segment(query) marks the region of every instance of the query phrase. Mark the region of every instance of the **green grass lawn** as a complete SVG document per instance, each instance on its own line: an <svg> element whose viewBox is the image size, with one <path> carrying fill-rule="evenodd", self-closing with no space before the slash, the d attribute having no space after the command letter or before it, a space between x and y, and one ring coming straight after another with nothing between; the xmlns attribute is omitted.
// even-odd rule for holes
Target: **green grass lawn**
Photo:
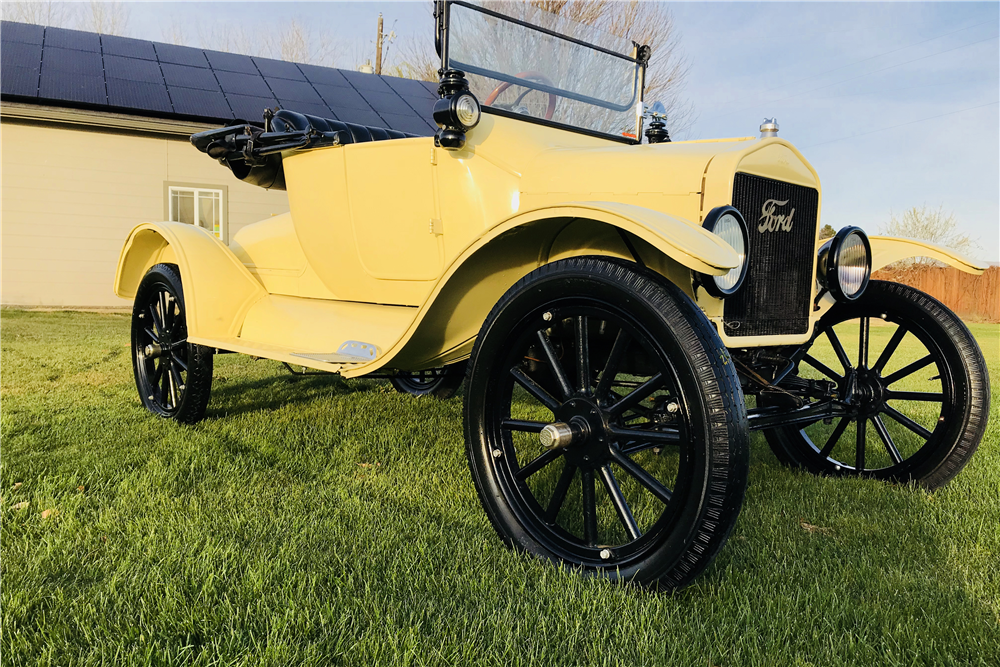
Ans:
<svg viewBox="0 0 1000 667"><path fill-rule="evenodd" d="M995 404L986 438L971 463L950 485L934 493L868 481L819 478L781 468L759 434L753 437L750 485L738 526L718 558L693 586L670 596L588 579L504 549L478 504L464 457L460 398L439 402L399 395L384 381L341 381L331 376L291 377L279 363L233 355L216 356L214 389L207 420L191 428L153 417L141 408L132 382L126 315L4 311L2 315L2 418L0 570L3 665L144 664L247 665L353 664L526 665L995 665L1000 664L1000 412ZM973 324L994 378L993 398L1000 396L1000 327Z"/></svg>

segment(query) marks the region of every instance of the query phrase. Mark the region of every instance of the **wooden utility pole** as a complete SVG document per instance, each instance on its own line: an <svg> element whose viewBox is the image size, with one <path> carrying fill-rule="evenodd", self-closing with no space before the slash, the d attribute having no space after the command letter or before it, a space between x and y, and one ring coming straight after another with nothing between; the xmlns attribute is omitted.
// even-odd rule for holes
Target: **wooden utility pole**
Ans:
<svg viewBox="0 0 1000 667"><path fill-rule="evenodd" d="M377 51L376 55L375 74L381 75L382 63L382 51L383 29L383 17L381 12L378 18L378 31L376 43L376 47Z"/></svg>

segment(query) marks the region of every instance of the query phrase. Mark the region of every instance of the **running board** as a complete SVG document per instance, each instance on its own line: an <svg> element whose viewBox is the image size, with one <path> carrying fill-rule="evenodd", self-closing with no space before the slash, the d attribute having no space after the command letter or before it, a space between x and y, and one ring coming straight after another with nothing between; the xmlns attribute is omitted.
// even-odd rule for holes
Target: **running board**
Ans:
<svg viewBox="0 0 1000 667"><path fill-rule="evenodd" d="M379 348L373 344L356 341L345 341L335 353L292 353L292 356L333 364L350 364L367 363L376 359L380 353Z"/></svg>

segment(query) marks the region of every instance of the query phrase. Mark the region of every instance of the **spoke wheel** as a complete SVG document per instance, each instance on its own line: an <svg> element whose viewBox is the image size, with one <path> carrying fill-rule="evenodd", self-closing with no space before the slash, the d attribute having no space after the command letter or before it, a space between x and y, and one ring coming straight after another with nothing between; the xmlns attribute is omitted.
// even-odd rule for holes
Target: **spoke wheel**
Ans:
<svg viewBox="0 0 1000 667"><path fill-rule="evenodd" d="M143 405L154 414L192 424L203 417L209 396L212 376L212 352L208 349L188 342L183 296L179 274L173 265L162 264L151 267L138 288L132 314L132 356L136 384Z"/></svg>
<svg viewBox="0 0 1000 667"><path fill-rule="evenodd" d="M463 362L439 368L416 371L400 371L390 378L390 382L397 391L417 396L431 396L441 399L446 399L454 396L464 381L466 364Z"/></svg>
<svg viewBox="0 0 1000 667"><path fill-rule="evenodd" d="M963 323L941 303L911 287L873 280L859 301L834 306L818 323L812 340L796 352L801 377L834 381L838 399L848 415L824 422L764 431L770 446L781 461L819 474L864 476L896 482L917 482L928 488L936 488L947 482L965 466L977 447L985 429L989 407L989 384L986 366L976 342ZM773 398L761 397L762 405L775 404Z"/></svg>
<svg viewBox="0 0 1000 667"><path fill-rule="evenodd" d="M676 287L630 265L604 259L584 258L551 263L526 277L506 294L484 324L473 353L466 397L466 429L470 464L481 500L499 534L508 544L546 558L614 578L673 587L687 583L712 560L736 520L746 481L748 459L745 407L727 352L704 317ZM564 436L553 445L551 435L558 431Z"/></svg>

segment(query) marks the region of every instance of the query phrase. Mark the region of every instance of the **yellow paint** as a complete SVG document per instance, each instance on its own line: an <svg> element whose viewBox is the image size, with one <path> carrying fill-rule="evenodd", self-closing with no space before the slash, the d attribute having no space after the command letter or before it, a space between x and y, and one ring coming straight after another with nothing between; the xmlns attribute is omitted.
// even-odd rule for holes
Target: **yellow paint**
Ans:
<svg viewBox="0 0 1000 667"><path fill-rule="evenodd" d="M912 239L874 236L869 238L872 246L873 263L872 270L877 270L902 259L914 257L927 257L940 261L961 271L975 275L980 275L986 270L987 266L949 249L933 244Z"/></svg>
<svg viewBox="0 0 1000 667"><path fill-rule="evenodd" d="M547 263L574 256L599 255L632 259L620 233L626 232L642 261L695 298L726 339L721 323L723 302L693 288L694 272L722 275L738 262L733 249L701 227L701 218L713 207L731 203L733 176L740 171L820 189L818 175L795 148L783 140L754 138L632 146L486 114L461 151L436 150L430 137L338 146L284 155L283 160L291 213L253 225L235 235L229 251L205 234L182 233L170 226L141 225L126 244L119 271L118 294L128 295L147 267L171 253L181 268L195 342L355 376L386 366L403 369L432 367L467 357L482 322L502 294L527 273ZM331 354L347 339L378 345L382 354L371 363L333 364L295 357L295 353ZM739 347L801 342L804 336L738 338ZM903 253L902 246L874 239L877 258Z"/></svg>

